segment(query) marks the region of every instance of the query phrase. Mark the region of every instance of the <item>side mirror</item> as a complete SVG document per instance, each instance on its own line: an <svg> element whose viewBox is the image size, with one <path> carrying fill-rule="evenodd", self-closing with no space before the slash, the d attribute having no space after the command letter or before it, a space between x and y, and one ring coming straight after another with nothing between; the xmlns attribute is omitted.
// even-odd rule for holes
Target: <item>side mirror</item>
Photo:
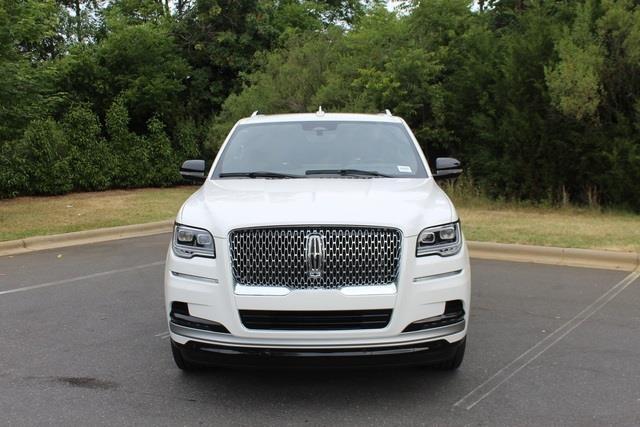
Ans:
<svg viewBox="0 0 640 427"><path fill-rule="evenodd" d="M433 177L437 180L446 179L452 179L458 177L463 171L460 161L454 158L444 157L436 159L436 172Z"/></svg>
<svg viewBox="0 0 640 427"><path fill-rule="evenodd" d="M180 173L183 178L189 180L193 181L200 182L204 181L205 177L205 160L186 160L182 165L180 169Z"/></svg>

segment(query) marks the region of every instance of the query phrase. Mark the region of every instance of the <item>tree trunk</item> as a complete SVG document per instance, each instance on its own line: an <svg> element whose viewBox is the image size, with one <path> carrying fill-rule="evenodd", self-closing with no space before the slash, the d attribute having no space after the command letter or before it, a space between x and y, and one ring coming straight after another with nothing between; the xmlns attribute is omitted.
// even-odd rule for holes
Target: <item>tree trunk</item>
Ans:
<svg viewBox="0 0 640 427"><path fill-rule="evenodd" d="M76 35L78 43L82 43L83 39L82 32L82 21L80 0L75 0L74 4L76 25Z"/></svg>

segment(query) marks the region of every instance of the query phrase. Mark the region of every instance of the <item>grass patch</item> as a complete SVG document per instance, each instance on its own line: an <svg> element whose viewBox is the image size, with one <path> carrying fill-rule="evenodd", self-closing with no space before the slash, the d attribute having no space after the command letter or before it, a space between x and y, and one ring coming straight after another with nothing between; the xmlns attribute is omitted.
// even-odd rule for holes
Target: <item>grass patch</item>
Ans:
<svg viewBox="0 0 640 427"><path fill-rule="evenodd" d="M171 188L160 188L125 190L115 190L100 192L78 193L47 197L23 197L0 201L0 240L10 240L39 235L47 235L131 224L146 223L174 218L181 205L197 188L196 186L182 186Z"/></svg>
<svg viewBox="0 0 640 427"><path fill-rule="evenodd" d="M579 209L568 209L554 210L547 208L524 208L516 206L512 207L490 208L465 207L463 202L458 209L466 239L470 240L507 243L515 243L537 245L640 252L640 215L586 212Z"/></svg>
<svg viewBox="0 0 640 427"><path fill-rule="evenodd" d="M477 191L462 187L444 187L455 203L462 221L465 235L469 240L625 251L640 251L640 215L622 212L605 211L595 208L580 208L569 206L559 208L521 203L489 200ZM44 235L172 219L185 199L196 190L196 186L184 186L175 188L122 190L88 193L80 193L50 197L24 197L0 201L0 240L10 240L39 235Z"/></svg>
<svg viewBox="0 0 640 427"><path fill-rule="evenodd" d="M467 182L462 181L454 186L444 184L443 187L453 201L458 211L466 238L470 240L490 242L527 244L532 245L640 252L640 215L624 211L604 210L597 206L589 207L579 207L568 204L556 206L489 199Z"/></svg>

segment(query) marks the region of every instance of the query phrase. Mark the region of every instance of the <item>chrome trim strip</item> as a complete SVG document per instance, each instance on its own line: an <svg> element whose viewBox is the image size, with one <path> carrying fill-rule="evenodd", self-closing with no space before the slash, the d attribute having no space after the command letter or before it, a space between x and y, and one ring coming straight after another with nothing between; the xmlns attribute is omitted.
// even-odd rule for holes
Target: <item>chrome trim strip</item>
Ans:
<svg viewBox="0 0 640 427"><path fill-rule="evenodd" d="M284 296L290 294L290 289L286 287L278 287L256 286L251 286L236 284L234 292L236 295L253 296Z"/></svg>
<svg viewBox="0 0 640 427"><path fill-rule="evenodd" d="M285 287L251 286L236 284L234 291L235 295L250 296L285 296L293 292L302 292L319 290L322 291L338 291L347 296L389 295L393 295L397 293L397 289L396 284L392 283L387 285L355 286L344 287L339 289L314 288L302 289L292 289Z"/></svg>
<svg viewBox="0 0 640 427"><path fill-rule="evenodd" d="M397 290L396 285L393 283L385 285L358 286L343 287L340 290L341 293L348 296L380 295L391 295L396 294Z"/></svg>
<svg viewBox="0 0 640 427"><path fill-rule="evenodd" d="M232 347L271 348L295 349L306 348L360 348L392 346L417 344L465 331L466 319L457 323L438 328L426 330L404 333L396 337L401 338L406 337L411 339L403 339L381 343L337 344L329 345L307 344L287 344L251 342L248 343L220 340L231 336L228 334L218 333L185 327L186 326L177 325L172 322L169 324L171 333L202 342ZM415 336L420 334L420 338Z"/></svg>
<svg viewBox="0 0 640 427"><path fill-rule="evenodd" d="M200 281L210 283L215 283L215 284L219 283L218 279L199 276L182 273L173 271L171 271L171 274L176 277L181 278L197 281Z"/></svg>
<svg viewBox="0 0 640 427"><path fill-rule="evenodd" d="M460 274L464 271L461 269L453 271L444 273L442 273L433 275L417 277L413 279L414 284L415 283L422 282L432 280L444 278L455 276Z"/></svg>
<svg viewBox="0 0 640 427"><path fill-rule="evenodd" d="M287 223L266 225L248 226L235 228L229 231L227 237L230 237L231 234L236 231L275 228L308 228L331 227L358 228L383 228L397 231L401 234L401 239L405 237L411 237L409 236L404 236L402 229L391 225L371 224L367 224L335 223L314 223L307 223L295 224Z"/></svg>

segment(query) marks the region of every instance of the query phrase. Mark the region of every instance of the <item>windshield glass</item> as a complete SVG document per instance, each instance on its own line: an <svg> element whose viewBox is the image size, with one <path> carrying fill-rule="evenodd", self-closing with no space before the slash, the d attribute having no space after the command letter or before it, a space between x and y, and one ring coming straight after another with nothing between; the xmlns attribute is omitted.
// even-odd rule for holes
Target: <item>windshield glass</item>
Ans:
<svg viewBox="0 0 640 427"><path fill-rule="evenodd" d="M308 122L287 122L252 124L245 124L237 127L225 148L213 174L213 178L235 177L250 174L249 178L262 177L276 177L275 174L285 174L289 177L308 176L318 177L339 175L343 176L376 177L425 178L427 174L414 144L403 125L399 123L339 121L310 121Z"/></svg>

